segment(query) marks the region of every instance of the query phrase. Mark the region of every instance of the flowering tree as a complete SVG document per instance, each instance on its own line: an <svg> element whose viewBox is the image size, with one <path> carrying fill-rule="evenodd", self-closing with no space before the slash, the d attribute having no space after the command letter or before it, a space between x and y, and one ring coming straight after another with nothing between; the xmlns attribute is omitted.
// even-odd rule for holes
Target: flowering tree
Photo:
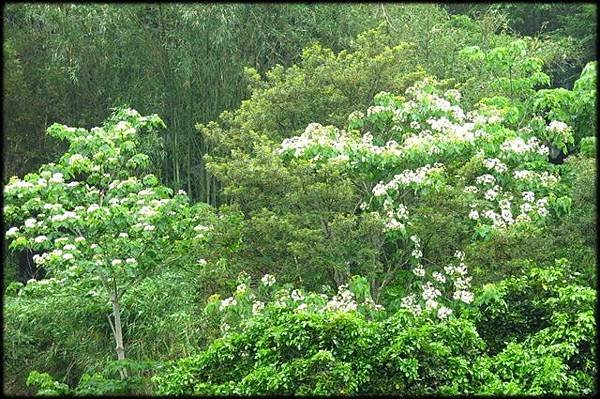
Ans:
<svg viewBox="0 0 600 399"><path fill-rule="evenodd" d="M288 162L300 158L311 161L317 168L333 164L365 188L362 192L362 202L358 207L363 213L374 212L382 218L387 242L398 244L398 250L382 282L388 282L405 264L410 264L415 277L426 277L420 240L413 229L414 218L419 216L419 205L423 199L459 192L467 206L462 217L478 238L486 239L494 230L520 227L529 223L542 223L551 210L557 214L568 212L570 200L560 182L560 168L548 162L549 144L561 148L572 141L572 130L564 122L554 121L545 126L540 117L532 118L519 129L510 128L507 109L482 103L478 109L466 113L460 105L461 93L453 89L442 92L435 80L425 79L406 91L407 99L381 92L366 113L356 112L350 115L348 130L311 123L302 135L284 140L277 152ZM440 284L449 279L457 279L453 298L469 303L472 299L465 267L462 263L458 267L437 265L428 266L431 281L419 284L427 308L437 309L442 317L450 313L435 300L441 291L432 284ZM421 311L413 295L403 299L403 306ZM461 262L463 254L456 255Z"/></svg>
<svg viewBox="0 0 600 399"><path fill-rule="evenodd" d="M12 250L29 249L35 251L34 262L51 272L53 281L63 285L84 280L93 280L105 293L112 306L112 314L107 317L116 345L117 359L125 359L120 299L130 287L151 274L158 267L164 267L178 260L178 248L185 249L194 241L203 240L209 227L199 223L202 205L190 206L188 197L182 190L173 196L171 189L160 185L156 176L146 173L150 166L149 157L143 150L159 143L156 129L165 125L157 115L142 117L136 110L120 109L100 128L77 129L55 124L48 129L49 135L69 141L69 149L57 163L44 164L37 173L28 174L22 179L12 177L4 190L5 207L4 214L11 227L6 233ZM121 377L127 377L126 369L120 369Z"/></svg>

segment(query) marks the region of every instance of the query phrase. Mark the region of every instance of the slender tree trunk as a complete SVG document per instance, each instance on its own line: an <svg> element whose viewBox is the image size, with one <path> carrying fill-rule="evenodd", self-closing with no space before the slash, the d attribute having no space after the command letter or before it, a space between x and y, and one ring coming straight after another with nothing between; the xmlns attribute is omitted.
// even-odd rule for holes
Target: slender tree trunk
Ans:
<svg viewBox="0 0 600 399"><path fill-rule="evenodd" d="M120 316L120 305L115 292L111 296L111 300L112 304L114 321L114 335L115 339L117 356L118 360L125 360L125 353L123 341L122 328ZM119 370L121 379L127 378L127 370L123 368Z"/></svg>

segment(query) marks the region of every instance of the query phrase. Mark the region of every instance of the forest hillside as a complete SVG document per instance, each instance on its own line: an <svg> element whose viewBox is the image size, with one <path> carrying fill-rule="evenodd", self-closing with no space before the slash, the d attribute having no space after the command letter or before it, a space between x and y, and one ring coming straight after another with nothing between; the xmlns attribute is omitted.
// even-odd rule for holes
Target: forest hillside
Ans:
<svg viewBox="0 0 600 399"><path fill-rule="evenodd" d="M410 4L406 3L304 4L40 4L13 3L4 6L3 167L3 392L12 396L53 395L592 395L597 392L596 311L597 6L593 3Z"/></svg>

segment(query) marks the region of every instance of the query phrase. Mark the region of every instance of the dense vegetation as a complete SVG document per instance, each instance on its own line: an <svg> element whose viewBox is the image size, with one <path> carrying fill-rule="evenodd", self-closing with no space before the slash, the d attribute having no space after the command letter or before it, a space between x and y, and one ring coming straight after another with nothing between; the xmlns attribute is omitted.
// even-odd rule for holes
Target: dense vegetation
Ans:
<svg viewBox="0 0 600 399"><path fill-rule="evenodd" d="M416 4L290 5L12 5L5 7L5 178L4 391L10 394L108 395L113 394L282 395L593 394L596 390L596 101L595 4L505 4L486 6Z"/></svg>

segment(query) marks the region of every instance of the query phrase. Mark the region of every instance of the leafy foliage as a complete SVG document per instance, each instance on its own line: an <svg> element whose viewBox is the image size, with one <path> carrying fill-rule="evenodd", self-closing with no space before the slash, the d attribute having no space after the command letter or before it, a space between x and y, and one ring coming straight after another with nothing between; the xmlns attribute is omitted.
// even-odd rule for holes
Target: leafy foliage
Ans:
<svg viewBox="0 0 600 399"><path fill-rule="evenodd" d="M552 18L553 35L519 36L509 28L528 29L515 15L520 6L472 6L483 14L450 15L440 6L367 4L338 9L325 5L246 6L240 5L10 6L4 17L11 27L3 50L6 57L10 145L45 146L34 133L30 141L15 138L16 131L39 132L42 117L83 126L103 117L108 107L126 102L162 113L170 128L157 115L143 116L127 106L115 108L100 128L72 128L57 122L46 130L57 147L43 156L10 163L33 173L11 177L4 188L5 248L12 253L5 290L5 389L10 393L52 395L140 395L163 394L228 395L575 395L595 393L596 205L596 62L589 62L567 88L555 84L583 56L567 32L578 31L571 19ZM587 15L587 7L533 6L541 12L572 10ZM98 89L96 83L119 77ZM113 63L97 61L113 55Z"/></svg>

